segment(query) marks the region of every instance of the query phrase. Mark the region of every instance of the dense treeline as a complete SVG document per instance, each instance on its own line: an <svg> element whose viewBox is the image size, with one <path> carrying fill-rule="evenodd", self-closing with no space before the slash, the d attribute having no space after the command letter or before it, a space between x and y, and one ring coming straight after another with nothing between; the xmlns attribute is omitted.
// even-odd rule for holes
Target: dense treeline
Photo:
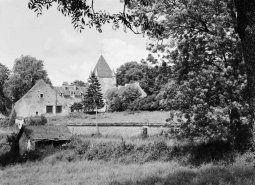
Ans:
<svg viewBox="0 0 255 185"><path fill-rule="evenodd" d="M125 63L118 68L116 72L117 80L117 84L123 86L129 83L139 82L140 85L147 95L146 97L141 98L138 89L130 89L126 90L120 97L114 93L109 95L108 99L111 100L111 104L110 109L113 111L134 110L149 110L149 111L165 109L165 110L169 109L163 103L161 94L161 90L167 83L172 81L173 74L172 73L172 68L170 64L164 61L160 62L151 55L150 54L146 60L142 59L140 63L134 61ZM131 99L130 96L134 96Z"/></svg>
<svg viewBox="0 0 255 185"><path fill-rule="evenodd" d="M11 110L12 103L14 103L20 99L23 95L27 93L28 90L32 88L35 84L37 80L42 79L51 86L52 86L50 79L49 80L47 72L44 68L44 66L43 61L30 56L29 55L25 56L22 55L20 58L15 59L13 68L14 69L10 70L5 66L1 64L0 65L0 113L5 114L9 114Z"/></svg>

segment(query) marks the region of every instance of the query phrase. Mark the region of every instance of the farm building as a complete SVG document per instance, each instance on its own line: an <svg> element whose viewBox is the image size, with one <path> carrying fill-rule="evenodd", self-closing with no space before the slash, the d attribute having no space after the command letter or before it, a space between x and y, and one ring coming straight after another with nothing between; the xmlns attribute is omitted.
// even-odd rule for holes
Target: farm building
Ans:
<svg viewBox="0 0 255 185"><path fill-rule="evenodd" d="M66 115L69 113L69 109L67 104L64 98L60 96L47 84L42 80L39 80L24 96L15 103L14 109L16 113L16 117L22 117L22 118L34 116L39 116L43 114L47 117L47 116L58 115Z"/></svg>
<svg viewBox="0 0 255 185"><path fill-rule="evenodd" d="M46 125L48 126L37 126L25 125L27 126L23 126L19 132L18 136L19 150L19 154L21 155L25 153L27 151L35 150L35 149L38 145L43 143L52 144L62 144L67 142L70 141L72 135L71 133L66 126Z"/></svg>
<svg viewBox="0 0 255 185"><path fill-rule="evenodd" d="M54 86L53 88L56 93L60 96L63 97L69 108L69 112L72 112L71 107L75 102L78 103L82 101L83 96L87 91L87 85L86 87L82 87L74 85L69 85L68 82L63 82L62 86Z"/></svg>

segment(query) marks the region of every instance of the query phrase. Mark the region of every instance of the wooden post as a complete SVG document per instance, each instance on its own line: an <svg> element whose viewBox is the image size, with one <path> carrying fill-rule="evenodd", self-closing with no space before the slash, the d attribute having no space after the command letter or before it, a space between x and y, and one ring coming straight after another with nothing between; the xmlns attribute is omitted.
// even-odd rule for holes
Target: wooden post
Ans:
<svg viewBox="0 0 255 185"><path fill-rule="evenodd" d="M147 138L148 136L148 127L143 127L142 130L142 135L141 133L142 138Z"/></svg>
<svg viewBox="0 0 255 185"><path fill-rule="evenodd" d="M97 105L96 108L96 123L97 135L99 134L99 130L97 116Z"/></svg>

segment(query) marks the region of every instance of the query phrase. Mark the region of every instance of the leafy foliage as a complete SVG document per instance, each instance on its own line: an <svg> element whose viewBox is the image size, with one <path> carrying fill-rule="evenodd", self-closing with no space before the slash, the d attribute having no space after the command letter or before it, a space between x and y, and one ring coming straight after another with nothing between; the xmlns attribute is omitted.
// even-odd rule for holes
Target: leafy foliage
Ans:
<svg viewBox="0 0 255 185"><path fill-rule="evenodd" d="M156 94L160 91L161 87L167 83L171 77L171 66L166 63L167 62L162 62L162 64L155 63L153 64L158 64L154 66L150 65L151 61L151 60L148 56L147 61L143 60L141 63L133 62L128 62L122 65L118 68L116 72L117 80L117 84L120 85L124 85L128 83L132 83L137 81L140 82L142 89L149 95Z"/></svg>
<svg viewBox="0 0 255 185"><path fill-rule="evenodd" d="M7 97L12 98L13 98L15 102L21 98L28 90L32 88L33 85L35 85L36 81L40 79L42 79L47 83L51 85L51 81L48 77L47 71L42 68L44 68L43 61L30 56L29 55L25 56L22 55L21 57L16 59L14 63L14 67L13 68L12 73L9 78L4 85L4 91Z"/></svg>
<svg viewBox="0 0 255 185"><path fill-rule="evenodd" d="M8 80L10 74L10 70L5 66L0 63L0 113L5 114L7 113L8 109L12 108L11 107L11 103L9 98L5 95L3 90L5 82Z"/></svg>
<svg viewBox="0 0 255 185"><path fill-rule="evenodd" d="M133 7L132 1L128 0L125 0L123 4L123 11L116 14L111 14L105 11L100 10L97 13L94 9L94 0L91 1L91 4L88 4L87 1L81 0L50 0L52 1L46 0L30 0L28 4L29 9L34 10L37 14L37 16L41 15L43 8L49 9L55 2L57 5L57 10L61 12L65 16L70 16L72 19L72 23L75 29L81 32L86 26L91 27L95 26L98 31L102 33L102 26L106 23L112 23L114 29L118 29L121 23L125 29L123 30L129 29L135 33L135 34L139 34L147 32L149 34L159 35L162 33L163 27L162 25L155 22L146 16L137 16L133 15L127 11L126 12L127 7ZM141 0L133 2L148 6L152 4L154 1ZM140 31L137 30L140 29Z"/></svg>
<svg viewBox="0 0 255 185"><path fill-rule="evenodd" d="M153 52L162 52L166 54L161 59L167 59L174 63L173 68L173 72L175 81L170 82L161 88L157 97L160 106L175 111L179 111L179 118L181 121L181 128L178 134L185 137L192 139L199 137L204 137L208 139L222 139L227 137L228 129L228 107L233 106L242 107L242 112L246 112L246 79L245 64L242 59L242 52L240 40L235 31L234 23L229 10L229 2L223 1L180 1L176 2L168 1L162 1L154 2L154 7L141 5L134 7L134 11L138 14L146 14L151 11L151 18L164 24L166 29L164 31L163 37L165 41L160 45L156 42L150 44L148 48ZM171 45L169 40L174 40L174 47ZM155 61L151 57L150 61ZM160 77L157 78L160 82Z"/></svg>
<svg viewBox="0 0 255 185"><path fill-rule="evenodd" d="M108 93L107 97L110 102L109 103L109 107L110 111L123 111L131 108L130 105L141 96L140 90L134 87L126 87L124 91L120 94L117 94L115 91L111 92Z"/></svg>
<svg viewBox="0 0 255 185"><path fill-rule="evenodd" d="M83 110L83 104L81 103L74 102L74 103L71 107L72 113L74 110L77 111Z"/></svg>
<svg viewBox="0 0 255 185"><path fill-rule="evenodd" d="M31 125L46 125L47 123L47 118L43 115L39 116L30 117L25 119L26 124Z"/></svg>

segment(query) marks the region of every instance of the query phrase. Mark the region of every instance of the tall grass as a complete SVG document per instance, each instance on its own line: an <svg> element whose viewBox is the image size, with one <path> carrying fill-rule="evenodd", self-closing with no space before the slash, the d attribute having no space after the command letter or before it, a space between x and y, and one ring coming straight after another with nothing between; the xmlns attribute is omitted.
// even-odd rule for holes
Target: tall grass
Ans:
<svg viewBox="0 0 255 185"><path fill-rule="evenodd" d="M196 145L189 143L180 143L173 145L163 138L151 138L144 140L139 139L126 141L118 138L102 138L74 137L68 145L55 148L51 146L47 146L21 157L8 155L12 153L0 154L0 184L78 184L93 184L130 185L174 184L189 185L222 185L255 184L255 173L254 169L255 155L253 152L247 152L243 155L238 155L233 151L229 147L228 143L217 141L210 143L201 143Z"/></svg>
<svg viewBox="0 0 255 185"><path fill-rule="evenodd" d="M168 184L175 185L204 185L208 184L217 185L248 185L255 184L255 173L253 165L237 166L232 165L224 166L217 166L210 164L200 166L196 168L192 168L188 166L182 166L175 162L156 162L139 165L140 164L133 164L125 165L100 161L82 161L68 162L64 161L53 164L43 160L42 162L28 163L12 166L0 171L1 184L23 185L28 184L77 184L96 185L100 184L123 185L153 185L157 184L168 185Z"/></svg>

